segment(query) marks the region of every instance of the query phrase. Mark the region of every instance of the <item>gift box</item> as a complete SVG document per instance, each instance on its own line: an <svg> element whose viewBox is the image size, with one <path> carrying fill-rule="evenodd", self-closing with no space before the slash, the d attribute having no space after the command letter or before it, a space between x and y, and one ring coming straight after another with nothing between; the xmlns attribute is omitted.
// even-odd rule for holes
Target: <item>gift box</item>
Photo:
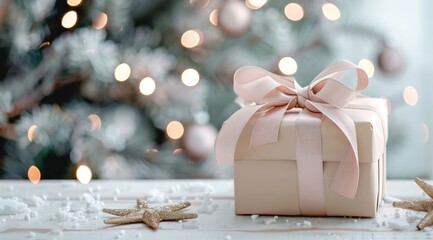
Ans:
<svg viewBox="0 0 433 240"><path fill-rule="evenodd" d="M319 216L347 216L374 217L379 207L385 188L386 172L387 100L366 97L359 94L368 84L368 79L364 71L348 61L340 61L327 68L315 78L308 87L300 87L292 77L282 77L255 67L246 67L239 69L235 75L234 88L239 97L243 107L225 122L219 134L216 144L216 159L221 164L234 163L235 214L290 215ZM356 86L352 89L340 81L341 74L352 72L356 74L353 78Z"/></svg>

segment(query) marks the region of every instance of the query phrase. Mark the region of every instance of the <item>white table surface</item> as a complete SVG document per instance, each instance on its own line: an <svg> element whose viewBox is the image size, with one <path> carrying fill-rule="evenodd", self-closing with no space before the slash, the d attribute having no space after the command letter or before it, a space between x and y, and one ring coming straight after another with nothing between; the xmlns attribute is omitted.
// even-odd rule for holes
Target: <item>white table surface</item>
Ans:
<svg viewBox="0 0 433 240"><path fill-rule="evenodd" d="M0 219L6 219L0 225L0 240L11 239L118 239L232 239L321 239L433 239L433 231L416 231L417 220L402 230L393 229L388 222L396 221L405 221L407 215L423 217L424 213L407 212L400 209L400 217L396 217L395 211L389 203L383 203L376 218L333 218L289 217L279 216L276 222L264 224L274 216L260 216L254 220L249 216L238 216L234 214L233 189L233 182L229 180L172 180L94 181L86 185L73 181L54 180L41 182L35 185L25 181L1 180L0 185L0 197L4 198L30 196L34 194L41 196L45 195L47 199L45 203L38 207L31 207L31 210L38 213L37 217L26 220L24 214L8 216L0 215ZM84 219L71 218L65 221L52 220L59 208L73 202L84 204L83 194L88 193L105 203L105 207L112 208L130 208L135 207L136 198L149 198L153 188L163 193L158 197L165 197L174 202L184 199L191 201L192 205L187 211L196 212L202 204L206 192L210 192L214 204L218 206L217 210L211 214L199 213L198 220L190 220L183 222L162 222L158 230L154 231L141 223L115 226L103 224L104 219L112 216L101 212L91 213L83 213ZM402 199L417 199L425 197L413 181L405 181L389 180L387 186L387 195ZM307 221L311 222L311 226L305 226L303 221ZM123 229L125 233L122 237L118 235ZM74 226L75 222L79 222L79 226ZM34 237L30 236L30 232L34 232Z"/></svg>

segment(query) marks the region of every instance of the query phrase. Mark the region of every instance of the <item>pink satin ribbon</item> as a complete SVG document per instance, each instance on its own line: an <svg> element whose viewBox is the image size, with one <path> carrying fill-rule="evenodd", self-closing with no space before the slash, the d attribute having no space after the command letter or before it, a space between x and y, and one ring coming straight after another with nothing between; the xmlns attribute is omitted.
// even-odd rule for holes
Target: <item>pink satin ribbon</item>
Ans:
<svg viewBox="0 0 433 240"><path fill-rule="evenodd" d="M297 141L296 153L298 172L298 184L300 197L301 213L305 215L321 215L326 211L324 206L323 167L321 133L320 126L322 120L330 121L343 133L349 147L347 155L340 163L331 182L330 189L346 197L353 199L357 191L359 176L358 152L355 125L353 121L342 109L354 99L360 91L366 88L368 84L368 78L365 72L356 65L346 60L341 60L324 69L307 87L301 87L293 77L283 77L256 67L242 67L234 75L234 89L243 104L248 103L232 115L224 124L218 135L215 146L216 159L219 164L233 164L237 142L247 123L252 122L254 127L250 137L250 149L278 141L280 125L286 111L293 108L302 108L296 123ZM354 90L340 81L340 74L351 71L356 73Z"/></svg>

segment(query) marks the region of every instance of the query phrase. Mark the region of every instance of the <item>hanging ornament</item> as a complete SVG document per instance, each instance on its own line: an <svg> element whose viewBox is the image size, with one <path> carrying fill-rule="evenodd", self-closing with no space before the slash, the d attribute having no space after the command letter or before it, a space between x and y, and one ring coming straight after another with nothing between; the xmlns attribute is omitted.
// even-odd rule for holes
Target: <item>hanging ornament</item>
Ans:
<svg viewBox="0 0 433 240"><path fill-rule="evenodd" d="M250 30L252 19L252 12L244 3L240 1L232 0L233 1L228 1L219 9L218 14L218 26L225 35L233 37L238 37Z"/></svg>
<svg viewBox="0 0 433 240"><path fill-rule="evenodd" d="M213 152L214 144L217 135L217 131L215 127L209 124L192 124L187 126L183 137L181 141L181 146L185 155L186 155L194 160L200 160L205 159Z"/></svg>
<svg viewBox="0 0 433 240"><path fill-rule="evenodd" d="M384 45L378 56L378 65L381 70L385 73L388 74L395 74L399 72L403 68L404 60L400 50L398 48L389 46L388 45Z"/></svg>

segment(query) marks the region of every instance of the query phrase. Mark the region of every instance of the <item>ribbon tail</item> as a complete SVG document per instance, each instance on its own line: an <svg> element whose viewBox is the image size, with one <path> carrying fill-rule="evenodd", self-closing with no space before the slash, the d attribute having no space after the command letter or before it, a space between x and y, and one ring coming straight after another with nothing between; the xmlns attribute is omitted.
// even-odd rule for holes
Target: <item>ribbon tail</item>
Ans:
<svg viewBox="0 0 433 240"><path fill-rule="evenodd" d="M217 137L215 144L215 154L216 160L220 165L229 164L233 164L234 159L234 155L236 148L237 142L243 130L255 113L265 106L263 104L258 106L251 106L245 107L240 109L231 116L223 125Z"/></svg>
<svg viewBox="0 0 433 240"><path fill-rule="evenodd" d="M358 187L359 177L359 171L358 150L355 124L351 118L344 113L341 109L337 108L331 108L319 103L311 102L311 101L307 103L312 105L316 108L323 114L341 130L347 140L349 144L349 148L347 156L341 161L335 173L331 184L330 189L346 197L353 199L355 196Z"/></svg>
<svg viewBox="0 0 433 240"><path fill-rule="evenodd" d="M281 123L287 108L287 105L284 106L276 107L268 111L257 120L254 126L251 138L250 145L250 150L260 146L271 143L277 142Z"/></svg>

